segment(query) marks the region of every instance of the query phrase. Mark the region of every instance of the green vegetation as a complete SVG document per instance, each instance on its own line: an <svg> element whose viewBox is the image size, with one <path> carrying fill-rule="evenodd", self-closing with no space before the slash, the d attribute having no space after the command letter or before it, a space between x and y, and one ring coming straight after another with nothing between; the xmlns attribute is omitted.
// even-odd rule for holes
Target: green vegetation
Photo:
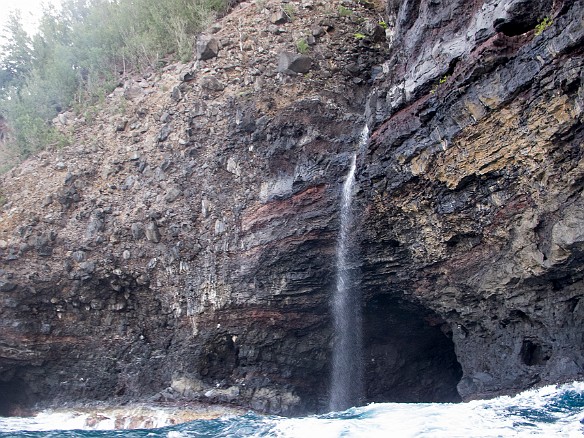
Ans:
<svg viewBox="0 0 584 438"><path fill-rule="evenodd" d="M306 40L302 38L296 41L296 47L299 53L302 54L306 54L309 50L309 45Z"/></svg>
<svg viewBox="0 0 584 438"><path fill-rule="evenodd" d="M358 40L361 40L366 38L366 35L358 32L354 34L354 38Z"/></svg>
<svg viewBox="0 0 584 438"><path fill-rule="evenodd" d="M450 77L450 75L444 75L434 86L430 92L432 94L434 94L437 90L439 86L447 82Z"/></svg>
<svg viewBox="0 0 584 438"><path fill-rule="evenodd" d="M544 17L540 22L535 28L535 35L539 35L553 24L553 20L552 19L548 17Z"/></svg>
<svg viewBox="0 0 584 438"><path fill-rule="evenodd" d="M285 14L288 18L290 22L294 21L296 10L293 4L288 3L284 5L283 5L282 9Z"/></svg>
<svg viewBox="0 0 584 438"><path fill-rule="evenodd" d="M352 15L353 13L354 12L350 9L342 5L339 5L338 10L338 12L339 16L344 17L348 17Z"/></svg>
<svg viewBox="0 0 584 438"><path fill-rule="evenodd" d="M378 24L381 28L385 30L388 29L388 24L384 21L382 20L378 22Z"/></svg>
<svg viewBox="0 0 584 438"><path fill-rule="evenodd" d="M0 47L0 114L6 118L12 133L9 146L15 150L18 157L22 158L48 145L63 145L68 139L52 128L50 121L60 112L72 107L79 113L92 114L90 107L103 99L120 82L120 75L156 68L168 61L191 59L194 53L194 35L209 25L217 14L226 10L230 0L64 0L60 10L44 9L37 34L29 36L23 28L21 16L16 12L11 15L3 31L6 42Z"/></svg>

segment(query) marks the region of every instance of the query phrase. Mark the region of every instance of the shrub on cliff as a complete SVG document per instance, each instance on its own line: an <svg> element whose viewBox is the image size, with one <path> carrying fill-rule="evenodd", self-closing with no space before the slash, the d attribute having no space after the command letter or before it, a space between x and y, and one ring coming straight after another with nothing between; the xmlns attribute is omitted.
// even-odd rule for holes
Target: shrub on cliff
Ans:
<svg viewBox="0 0 584 438"><path fill-rule="evenodd" d="M25 32L19 13L12 14L4 30L5 43L1 46L0 65L0 113L6 117L12 133L10 143L21 158L51 143L62 140L49 124L55 115L76 103L78 107L93 103L119 83L119 74L158 67L162 59L189 60L193 55L194 35L210 24L216 15L227 8L228 0L65 0L60 10L44 9L37 34L30 36Z"/></svg>

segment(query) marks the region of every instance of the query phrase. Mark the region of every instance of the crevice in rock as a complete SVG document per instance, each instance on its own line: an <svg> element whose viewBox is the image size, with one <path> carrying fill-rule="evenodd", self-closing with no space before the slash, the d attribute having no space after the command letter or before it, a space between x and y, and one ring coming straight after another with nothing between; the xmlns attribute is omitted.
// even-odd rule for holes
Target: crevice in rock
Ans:
<svg viewBox="0 0 584 438"><path fill-rule="evenodd" d="M461 400L456 387L462 376L462 370L455 353L450 327L439 315L420 305L386 295L378 295L370 299L365 305L363 318L366 343L364 349L366 392L367 402L456 402Z"/></svg>
<svg viewBox="0 0 584 438"><path fill-rule="evenodd" d="M535 27L535 24L531 22L527 23L523 23L512 20L499 19L494 22L493 25L496 31L502 33L507 36L512 37L521 35L531 30Z"/></svg>
<svg viewBox="0 0 584 438"><path fill-rule="evenodd" d="M535 28L537 24L541 22L544 17L549 16L553 8L553 0L537 0L535 1L521 0L510 2L506 9L506 16L495 20L493 26L497 32L501 32L510 37L521 35Z"/></svg>

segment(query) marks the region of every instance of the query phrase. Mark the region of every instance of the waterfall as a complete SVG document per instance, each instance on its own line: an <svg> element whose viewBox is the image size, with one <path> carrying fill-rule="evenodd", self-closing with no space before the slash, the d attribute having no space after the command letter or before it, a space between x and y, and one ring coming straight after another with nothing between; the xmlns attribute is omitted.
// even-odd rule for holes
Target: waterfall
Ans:
<svg viewBox="0 0 584 438"><path fill-rule="evenodd" d="M352 275L351 266L354 257L352 200L355 178L357 155L367 144L369 131L366 125L361 135L358 151L352 156L350 169L343 186L340 209L340 230L337 242L336 255L336 288L332 296L331 306L334 334L334 342L332 354L332 364L330 388L330 402L329 407L331 411L343 410L358 404L364 393L363 380L361 295L358 285Z"/></svg>

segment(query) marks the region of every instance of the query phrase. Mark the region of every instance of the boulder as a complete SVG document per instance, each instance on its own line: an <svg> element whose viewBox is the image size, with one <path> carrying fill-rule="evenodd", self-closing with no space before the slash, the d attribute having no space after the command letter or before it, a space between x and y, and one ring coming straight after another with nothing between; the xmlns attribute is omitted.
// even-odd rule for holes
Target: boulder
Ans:
<svg viewBox="0 0 584 438"><path fill-rule="evenodd" d="M281 9L272 14L270 18L270 21L274 24L278 25L286 23L289 19L288 15Z"/></svg>
<svg viewBox="0 0 584 438"><path fill-rule="evenodd" d="M134 240L138 240L142 239L145 235L145 231L143 225L140 223L133 223L131 226L131 233Z"/></svg>
<svg viewBox="0 0 584 438"><path fill-rule="evenodd" d="M323 26L318 25L314 25L310 28L312 36L316 37L320 37L324 35L326 31Z"/></svg>
<svg viewBox="0 0 584 438"><path fill-rule="evenodd" d="M158 136L157 140L160 142L166 141L168 137L172 131L172 127L169 124L165 124L161 129L158 135Z"/></svg>
<svg viewBox="0 0 584 438"><path fill-rule="evenodd" d="M155 243L159 243L161 238L160 233L157 226L154 222L150 222L146 228L145 233L147 240Z"/></svg>
<svg viewBox="0 0 584 438"><path fill-rule="evenodd" d="M278 67L277 71L281 73L292 74L301 74L306 73L311 70L312 64L312 59L305 55L296 54L289 52L282 52L279 58Z"/></svg>
<svg viewBox="0 0 584 438"><path fill-rule="evenodd" d="M219 43L217 39L213 37L207 35L203 35L198 38L196 45L196 60L206 60L211 59L217 56L219 51Z"/></svg>
<svg viewBox="0 0 584 438"><path fill-rule="evenodd" d="M225 89L225 85L219 81L216 77L212 76L207 76L202 79L201 84L203 88L208 90L217 92L222 91Z"/></svg>
<svg viewBox="0 0 584 438"><path fill-rule="evenodd" d="M13 283L0 279L0 292L9 292L15 289L16 287L17 286Z"/></svg>

